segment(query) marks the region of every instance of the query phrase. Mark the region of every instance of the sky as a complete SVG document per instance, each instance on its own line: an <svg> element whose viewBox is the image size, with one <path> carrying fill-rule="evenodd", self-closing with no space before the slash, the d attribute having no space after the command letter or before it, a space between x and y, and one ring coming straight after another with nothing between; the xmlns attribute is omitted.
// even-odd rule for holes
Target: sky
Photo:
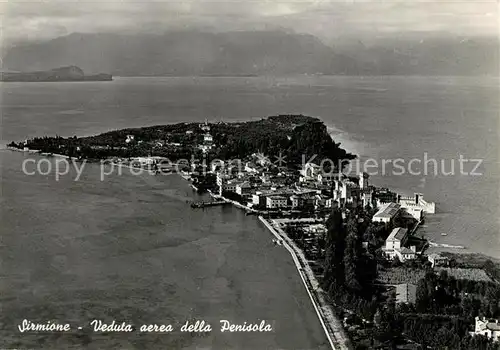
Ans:
<svg viewBox="0 0 500 350"><path fill-rule="evenodd" d="M173 29L196 28L204 30L221 31L287 28L297 32L312 34L329 43L341 38L360 39L377 36L399 36L411 33L448 33L461 36L499 36L499 3L495 0L474 0L462 1L440 0L293 0L286 1L260 0L190 0L186 1L132 0L43 0L0 0L1 41L4 45L24 41L45 40L72 33L119 32L129 33L146 32L162 32Z"/></svg>

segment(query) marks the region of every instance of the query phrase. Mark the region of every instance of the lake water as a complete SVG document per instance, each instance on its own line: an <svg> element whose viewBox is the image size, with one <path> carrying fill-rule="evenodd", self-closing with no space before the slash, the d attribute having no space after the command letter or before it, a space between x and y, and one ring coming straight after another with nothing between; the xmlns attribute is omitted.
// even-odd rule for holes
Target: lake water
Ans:
<svg viewBox="0 0 500 350"><path fill-rule="evenodd" d="M213 208L203 211L191 211L185 202L194 195L177 176L155 177L111 176L104 182L99 181L99 169L88 165L81 181L75 182L68 175L57 183L52 175L25 176L21 171L23 154L3 151L1 157L2 310L3 346L36 347L40 337L16 344L15 322L30 317L39 320L53 318L81 323L93 318L132 320L136 322L180 322L187 318L249 320L264 319L273 320L277 331L266 335L230 335L214 333L209 336L194 338L185 335L97 337L92 344L130 348L203 347L308 349L327 344L318 322L288 255L271 244L269 235L258 221L232 208ZM112 82L92 83L11 83L1 85L1 143L42 135L83 136L119 128L192 121L247 120L275 114L304 114L319 117L329 126L335 140L359 155L362 161L372 158L371 181L377 185L386 185L406 193L423 192L427 199L437 203L437 214L429 217L424 228L419 231L435 242L466 246L465 252L479 252L500 258L499 180L499 80L494 78L435 77L333 77L241 78L117 78ZM466 159L483 159L476 176L460 174L458 161L461 154ZM450 161L455 161L455 174L446 176L439 168L435 177L432 163L425 176L421 161L430 158L445 162L445 172L450 172ZM402 158L406 165L406 174L396 175L389 164L383 175L380 163ZM84 338L60 338L61 348L88 341ZM464 172L472 172L474 163L465 163ZM417 158L411 175L407 163Z"/></svg>
<svg viewBox="0 0 500 350"><path fill-rule="evenodd" d="M53 176L28 176L19 174L19 167L24 157L20 152L0 152L2 158L1 267L0 301L2 308L0 319L0 348L60 349L81 348L88 345L93 349L297 349L328 349L328 343L306 292L287 251L271 243L271 235L259 221L232 207L216 207L205 210L192 210L187 202L196 196L178 175L162 176L134 176L125 172L101 182L99 166L88 165L77 183L74 172L57 183ZM212 325L214 331L205 335L194 336L189 333L146 334L134 333L101 334L88 332L89 324L93 318L101 319L106 323L127 321L138 327L143 324L170 324L178 330L186 320L204 320ZM85 329L82 334L60 335L36 335L17 332L17 325L24 319L41 322L51 320L71 324L73 330L80 326ZM242 324L266 320L274 327L271 333L220 333L220 319Z"/></svg>

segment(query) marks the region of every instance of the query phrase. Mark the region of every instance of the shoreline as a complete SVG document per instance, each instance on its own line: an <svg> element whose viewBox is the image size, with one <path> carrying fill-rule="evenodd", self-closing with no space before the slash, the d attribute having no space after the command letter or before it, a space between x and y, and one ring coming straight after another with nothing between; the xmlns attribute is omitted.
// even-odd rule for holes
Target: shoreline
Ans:
<svg viewBox="0 0 500 350"><path fill-rule="evenodd" d="M324 122L327 128L327 132L331 139L336 143L340 143L341 147L350 153L356 155L357 159L361 159L361 158L366 156L364 150L366 145L361 142L349 137L349 134L345 131L336 127L335 125ZM319 119L323 120L322 118Z"/></svg>
<svg viewBox="0 0 500 350"><path fill-rule="evenodd" d="M283 242L283 246L288 250L293 260L298 273L309 296L327 338L333 350L342 349L350 349L350 344L349 339L345 333L341 323L330 305L325 300L322 294L323 292L316 278L305 257L299 248L295 244L277 224L277 220L268 220L259 215L259 219L275 237Z"/></svg>
<svg viewBox="0 0 500 350"><path fill-rule="evenodd" d="M491 256L478 251L470 251L465 245L455 245L444 243L438 243L428 240L430 249L434 248L439 250L439 253L446 253L470 256L471 255L481 255L493 261L500 261L498 257ZM67 159L71 159L78 162L81 160L60 154L41 153L40 150L36 150L30 149L26 150L4 145L6 146L0 148L0 150L5 150L27 154L33 154L42 157L51 157ZM249 212L258 213L262 213L262 212L242 205L236 202L214 194L210 194L212 197L225 200L239 208ZM135 169L139 169L130 165L121 164L119 163L110 162L106 164L114 166L116 165L122 168ZM166 175L177 174L189 183L190 176L189 175L173 172L161 175ZM151 175L152 170L143 168ZM328 129L339 130L335 128L328 126Z"/></svg>

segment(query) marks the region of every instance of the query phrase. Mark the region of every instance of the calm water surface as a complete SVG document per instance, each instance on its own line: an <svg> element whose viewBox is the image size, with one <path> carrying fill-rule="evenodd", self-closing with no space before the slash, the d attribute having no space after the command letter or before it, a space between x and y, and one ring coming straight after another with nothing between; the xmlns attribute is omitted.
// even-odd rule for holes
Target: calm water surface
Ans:
<svg viewBox="0 0 500 350"><path fill-rule="evenodd" d="M205 211L191 211L185 202L194 195L176 176L156 177L110 176L106 182L99 182L99 169L85 168L83 181L75 182L69 176L56 183L53 176L26 176L21 172L22 154L0 151L2 164L2 247L2 327L7 333L0 338L10 346L15 345L14 323L23 318L75 320L76 324L94 317L150 322L182 321L187 317L213 319L226 317L236 320L269 319L275 321L276 333L260 336L213 334L195 339L181 335L102 338L89 343L142 348L147 345L187 347L272 348L316 348L326 342L287 253L270 245L269 235L255 218L244 216L235 209L212 208ZM119 128L180 122L248 120L274 114L301 113L319 117L329 125L335 140L365 160L372 157L379 165L372 180L375 184L390 186L406 193L423 192L428 199L437 202L438 214L429 218L421 232L435 242L466 246L466 252L479 252L500 258L499 180L499 80L490 78L436 77L298 77L288 78L117 78L114 82L1 84L1 143L41 135L83 136ZM455 175L445 175L439 170L436 176L431 165L427 175L416 165L417 174L394 175L390 165L382 175L381 160L424 158L424 154L446 164L445 171L450 172L450 163L455 159ZM481 176L460 175L458 160L460 156L484 159L477 171ZM77 339L61 339L62 348L71 342L90 342L87 335ZM23 347L37 347L30 343L18 343Z"/></svg>
<svg viewBox="0 0 500 350"><path fill-rule="evenodd" d="M328 349L327 340L287 251L272 244L270 234L260 222L231 207L215 207L208 210L192 210L186 201L192 200L194 193L179 176L133 176L126 172L101 183L99 167L88 165L78 183L68 176L57 184L52 176L20 176L18 167L24 157L21 153L0 151L2 159L1 266L0 302L3 308L0 318L0 348L63 349L88 347L97 349ZM129 322L137 326L144 324L171 324L178 329L187 320L204 320L212 324L214 331L205 336L176 332L168 334L101 334L88 332L88 324L94 317L108 323L113 320ZM73 330L82 325L86 331L72 335L31 335L17 332L17 325L25 318L40 322L48 320L71 323ZM219 319L229 320L235 323L268 321L275 329L269 333L220 333Z"/></svg>

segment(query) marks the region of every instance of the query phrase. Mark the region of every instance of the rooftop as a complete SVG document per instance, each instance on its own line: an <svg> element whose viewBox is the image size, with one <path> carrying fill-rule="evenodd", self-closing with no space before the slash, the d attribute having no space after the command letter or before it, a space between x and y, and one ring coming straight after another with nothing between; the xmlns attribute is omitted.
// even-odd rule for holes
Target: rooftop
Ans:
<svg viewBox="0 0 500 350"><path fill-rule="evenodd" d="M377 212L374 216L374 218L391 218L395 216L400 209L401 207L399 204L391 202L391 203L384 204Z"/></svg>
<svg viewBox="0 0 500 350"><path fill-rule="evenodd" d="M269 196L268 198L272 199L273 200L286 200L287 198L283 196L276 195L274 196Z"/></svg>
<svg viewBox="0 0 500 350"><path fill-rule="evenodd" d="M401 241L406 235L408 230L404 228L398 227L392 230L392 231L386 240L387 241L391 241L397 240Z"/></svg>
<svg viewBox="0 0 500 350"><path fill-rule="evenodd" d="M412 250L406 247L402 247L400 250L401 254L414 254L416 253Z"/></svg>
<svg viewBox="0 0 500 350"><path fill-rule="evenodd" d="M500 331L500 325L498 322L498 320L489 320L483 317L481 320L479 317L476 317L476 323L480 323L480 327L482 331L483 330L488 329L494 331Z"/></svg>

